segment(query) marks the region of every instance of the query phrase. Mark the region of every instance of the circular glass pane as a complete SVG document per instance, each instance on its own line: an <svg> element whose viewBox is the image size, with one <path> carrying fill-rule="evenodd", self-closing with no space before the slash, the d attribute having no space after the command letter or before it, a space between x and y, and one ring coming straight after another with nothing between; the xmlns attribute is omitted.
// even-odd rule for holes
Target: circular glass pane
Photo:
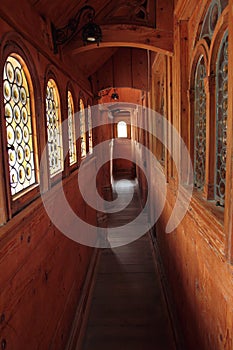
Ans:
<svg viewBox="0 0 233 350"><path fill-rule="evenodd" d="M29 180L31 180L32 172L31 165L28 163L26 166L26 176L27 180L31 181Z"/></svg>
<svg viewBox="0 0 233 350"><path fill-rule="evenodd" d="M17 125L15 131L15 139L18 144L20 144L22 141L22 132L21 128Z"/></svg>
<svg viewBox="0 0 233 350"><path fill-rule="evenodd" d="M10 173L10 178L11 186L12 188L16 188L18 184L18 178L16 170L13 168Z"/></svg>
<svg viewBox="0 0 233 350"><path fill-rule="evenodd" d="M23 166L21 165L19 168L18 175L19 173L19 180L20 184L24 184L25 180L25 170Z"/></svg>
<svg viewBox="0 0 233 350"><path fill-rule="evenodd" d="M17 124L19 124L21 120L20 110L18 106L19 105L15 105L13 111L14 119Z"/></svg>
<svg viewBox="0 0 233 350"><path fill-rule="evenodd" d="M27 124L28 120L28 113L26 108L24 107L22 107L21 112L21 118L23 123L26 124Z"/></svg>
<svg viewBox="0 0 233 350"><path fill-rule="evenodd" d="M14 131L11 125L8 125L7 128L7 139L8 145L11 145L9 146L13 145L15 139L14 138Z"/></svg>
<svg viewBox="0 0 233 350"><path fill-rule="evenodd" d="M22 80L23 82L22 74L19 68L17 67L16 66L15 73L15 79L16 83L20 88L22 85Z"/></svg>
<svg viewBox="0 0 233 350"><path fill-rule="evenodd" d="M8 102L5 106L5 116L7 123L11 124L10 123L12 122L13 118L13 114L11 106Z"/></svg>
<svg viewBox="0 0 233 350"><path fill-rule="evenodd" d="M22 164L24 159L24 152L22 146L19 145L17 151L17 160L19 164Z"/></svg>
<svg viewBox="0 0 233 350"><path fill-rule="evenodd" d="M3 91L5 100L8 101L10 101L11 97L11 87L8 81L4 81Z"/></svg>
<svg viewBox="0 0 233 350"><path fill-rule="evenodd" d="M31 157L31 151L29 145L26 145L24 149L25 155L25 159L28 163L30 161Z"/></svg>
<svg viewBox="0 0 233 350"><path fill-rule="evenodd" d="M10 83L13 83L14 79L14 69L11 63L11 62L8 61L6 64L5 68L6 70L6 74L7 78Z"/></svg>
<svg viewBox="0 0 233 350"><path fill-rule="evenodd" d="M25 125L23 129L23 138L25 143L28 143L30 136L29 131L27 126Z"/></svg>
<svg viewBox="0 0 233 350"><path fill-rule="evenodd" d="M9 160L9 164L11 167L15 167L14 166L16 162L16 153L15 151L10 149L8 152Z"/></svg>
<svg viewBox="0 0 233 350"><path fill-rule="evenodd" d="M27 100L27 96L26 91L24 87L21 87L20 92L20 99L23 105L26 105Z"/></svg>
<svg viewBox="0 0 233 350"><path fill-rule="evenodd" d="M16 103L20 102L19 101L19 96L20 98L19 93L19 89L17 85L15 83L12 88L12 93L13 101Z"/></svg>

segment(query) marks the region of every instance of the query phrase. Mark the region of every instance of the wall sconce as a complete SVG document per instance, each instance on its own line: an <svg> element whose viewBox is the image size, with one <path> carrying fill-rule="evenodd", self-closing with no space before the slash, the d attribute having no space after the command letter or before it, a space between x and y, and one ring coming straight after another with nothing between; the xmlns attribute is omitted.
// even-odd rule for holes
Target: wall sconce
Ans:
<svg viewBox="0 0 233 350"><path fill-rule="evenodd" d="M115 89L111 96L111 100L112 99L116 101L119 100L119 96L117 92L116 91Z"/></svg>
<svg viewBox="0 0 233 350"><path fill-rule="evenodd" d="M86 5L80 9L74 18L70 19L67 25L61 28L55 28L54 24L51 24L52 35L54 51L55 54L58 53L58 46L66 43L70 41L76 33L78 29L81 17L85 12L88 14L89 22L83 26L82 31L82 39L85 46L89 43L97 43L97 47L102 40L102 32L100 26L94 23L95 11L93 7Z"/></svg>

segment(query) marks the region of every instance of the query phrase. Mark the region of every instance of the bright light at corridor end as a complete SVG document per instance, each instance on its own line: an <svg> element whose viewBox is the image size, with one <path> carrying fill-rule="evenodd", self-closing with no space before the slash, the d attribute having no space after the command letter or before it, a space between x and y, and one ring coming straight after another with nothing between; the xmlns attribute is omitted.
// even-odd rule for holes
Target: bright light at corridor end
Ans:
<svg viewBox="0 0 233 350"><path fill-rule="evenodd" d="M106 248L125 245L138 239L151 229L159 218L166 203L166 190L167 186L164 171L159 162L149 149L133 140L134 146L131 156L119 153L118 158L128 159L142 169L147 181L148 193L146 202L144 207L135 219L125 225L112 228L97 227L83 220L74 212L69 203L64 192L61 173L55 188L47 192L40 188L44 207L53 224L67 237L81 244L93 247ZM193 187L193 170L190 156L184 142L174 127L160 114L148 108L143 114L143 118L132 118L131 123L132 127L148 132L163 144L172 157L179 179L176 202L166 227L166 233L172 233L180 223L188 210L192 195ZM116 189L118 196L112 201L106 201L100 196L96 186L96 177L102 166L113 159L110 155L109 140L98 144L93 150L92 161L93 166L90 170L88 157L82 161L79 169L76 183L86 204L101 213L106 214L124 210L132 199L132 191L125 195L120 186ZM93 128L106 125L105 119L101 119L100 110L110 110L114 103L109 104L91 106ZM68 153L68 131L67 119L62 123L63 135L67 135L63 140L63 148L64 160ZM40 170L42 179L48 163L46 147L41 157ZM131 105L132 115L140 113L141 106ZM120 103L120 109L130 109L130 103ZM75 124L79 125L79 114L77 112ZM114 124L114 118L108 118L108 124ZM148 127L152 120L154 126L152 131ZM170 130L165 137L161 130ZM76 129L77 139L81 136ZM172 142L167 136L172 134ZM183 174L187 174L185 180ZM121 201L123 195L125 201ZM181 173L183 177L181 182Z"/></svg>

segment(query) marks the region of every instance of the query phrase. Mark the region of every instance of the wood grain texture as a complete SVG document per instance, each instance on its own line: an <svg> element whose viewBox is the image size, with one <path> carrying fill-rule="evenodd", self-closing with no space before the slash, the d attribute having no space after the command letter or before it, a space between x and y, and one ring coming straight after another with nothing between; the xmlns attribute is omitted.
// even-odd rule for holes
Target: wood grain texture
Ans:
<svg viewBox="0 0 233 350"><path fill-rule="evenodd" d="M0 274L0 313L1 317L0 328L0 344L6 342L7 348L12 349L64 349L69 335L76 308L80 298L91 255L92 249L74 242L65 237L54 225L48 217L39 198L35 211L35 206L26 210L27 216L23 218L23 211L19 216L20 221L15 216L13 226L10 221L4 228L4 236L0 243L1 258L0 263L1 267ZM76 176L72 175L64 184L65 193L72 206L77 208L82 199L79 190L75 190ZM94 220L92 212L86 209L84 204L78 211L84 219Z"/></svg>
<svg viewBox="0 0 233 350"><path fill-rule="evenodd" d="M86 334L84 338L82 350L114 349L141 350L152 350L156 349L160 350L175 349L175 345L168 313L162 291L160 277L155 265L150 244L148 235L144 235L143 237L133 243L112 249L106 249L101 252L93 294ZM120 224L123 225L132 220L137 216L141 209L138 195L136 193L133 199L129 206L119 213L109 214L108 222L108 226L114 227Z"/></svg>

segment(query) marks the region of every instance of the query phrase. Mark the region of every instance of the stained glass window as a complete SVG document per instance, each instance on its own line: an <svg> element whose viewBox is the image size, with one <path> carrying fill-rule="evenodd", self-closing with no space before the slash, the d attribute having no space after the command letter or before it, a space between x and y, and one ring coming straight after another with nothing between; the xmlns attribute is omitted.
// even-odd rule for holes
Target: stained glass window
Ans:
<svg viewBox="0 0 233 350"><path fill-rule="evenodd" d="M201 56L197 64L195 76L195 88L194 125L194 183L197 188L203 189L205 181L205 169L206 147L206 96L204 84L204 79L206 76L206 70L203 56Z"/></svg>
<svg viewBox="0 0 233 350"><path fill-rule="evenodd" d="M84 104L82 99L80 99L80 128L81 146L81 157L85 157L86 155L86 137L85 116L85 111Z"/></svg>
<svg viewBox="0 0 233 350"><path fill-rule="evenodd" d="M127 126L126 122L122 121L120 121L119 123L118 121L117 128L117 132L118 138L127 138Z"/></svg>
<svg viewBox="0 0 233 350"><path fill-rule="evenodd" d="M88 105L88 125L89 141L89 153L91 154L93 151L93 143L92 128L92 118L91 107L92 106Z"/></svg>
<svg viewBox="0 0 233 350"><path fill-rule="evenodd" d="M225 196L226 167L226 157L227 135L227 125L228 103L228 32L226 32L222 40L218 54L216 69L216 97L217 101L216 122L216 163L215 186L215 199L220 205L224 206Z"/></svg>
<svg viewBox="0 0 233 350"><path fill-rule="evenodd" d="M210 45L215 28L219 18L221 15L223 11L228 4L228 0L212 0L211 4L210 5L203 21L199 39L205 39L209 45Z"/></svg>
<svg viewBox="0 0 233 350"><path fill-rule="evenodd" d="M46 110L47 124L48 146L49 165L50 173L51 177L57 174L63 170L62 142L61 126L60 105L58 90L55 81L52 79L50 79L47 84L46 99Z"/></svg>
<svg viewBox="0 0 233 350"><path fill-rule="evenodd" d="M74 110L74 105L72 95L70 91L68 91L68 122L69 150L69 157L70 165L71 165L75 163L77 159L76 150L76 146L75 129Z"/></svg>
<svg viewBox="0 0 233 350"><path fill-rule="evenodd" d="M29 75L25 64L21 58L16 55L12 55L7 58L4 66L3 79L3 88L4 98L5 116L7 136L7 143L9 167L11 191L12 196L13 196L26 189L36 182L33 140L31 98L30 93L29 82L27 78Z"/></svg>

